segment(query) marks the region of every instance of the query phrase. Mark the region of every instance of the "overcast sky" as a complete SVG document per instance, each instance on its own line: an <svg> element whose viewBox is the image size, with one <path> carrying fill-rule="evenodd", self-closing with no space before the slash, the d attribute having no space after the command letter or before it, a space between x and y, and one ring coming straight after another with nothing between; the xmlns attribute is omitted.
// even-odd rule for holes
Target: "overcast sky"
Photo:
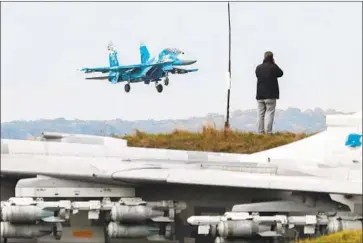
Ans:
<svg viewBox="0 0 363 243"><path fill-rule="evenodd" d="M203 116L210 112L225 113L227 84L225 79L228 63L228 32L227 3L19 3L1 3L1 122L22 119L31 120L35 119L64 117L68 119L142 119L187 118L191 116ZM362 3L291 3L231 3L232 29L232 77L231 110L256 108L255 94L256 90L255 66L261 62L263 54L267 49L273 51L277 62L286 74L280 80L280 98L278 108L295 107L305 109L320 107L324 109L332 108L343 111L357 111L362 109ZM160 95L156 90L155 85L133 84L130 93L125 93L123 84L114 85L106 81L88 80L77 69L87 66L108 66L106 45L111 39L119 53L119 61L123 64L134 64L139 62L139 43L144 40L152 54L156 54L164 47L182 48L188 55L198 58L198 62L192 66L199 68L199 72L171 77L171 82Z"/></svg>

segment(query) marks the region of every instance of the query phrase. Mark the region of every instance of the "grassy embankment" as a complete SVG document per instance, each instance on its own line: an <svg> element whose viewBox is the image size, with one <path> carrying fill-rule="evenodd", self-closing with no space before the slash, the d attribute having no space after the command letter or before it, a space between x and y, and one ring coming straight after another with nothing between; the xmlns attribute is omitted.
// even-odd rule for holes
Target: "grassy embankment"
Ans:
<svg viewBox="0 0 363 243"><path fill-rule="evenodd" d="M176 130L170 133L150 134L136 130L133 134L121 137L128 141L128 145L134 147L160 148L186 150L205 151L221 152L240 153L252 153L268 149L290 143L309 136L306 134L282 133L278 133L270 135L260 135L233 130L226 131L222 130L218 130L211 126L205 126L201 131L196 133L180 130Z"/></svg>
<svg viewBox="0 0 363 243"><path fill-rule="evenodd" d="M134 134L121 137L128 141L128 145L134 147L160 148L186 150L206 151L219 152L242 153L253 153L283 145L308 137L309 135L305 134L283 133L278 133L271 135L260 135L233 130L226 131L222 130L218 130L211 126L206 126L199 132L195 133L182 130L176 130L170 133L150 134L136 130ZM362 230L358 231L352 231L342 232L313 239L300 241L297 243L362 243Z"/></svg>

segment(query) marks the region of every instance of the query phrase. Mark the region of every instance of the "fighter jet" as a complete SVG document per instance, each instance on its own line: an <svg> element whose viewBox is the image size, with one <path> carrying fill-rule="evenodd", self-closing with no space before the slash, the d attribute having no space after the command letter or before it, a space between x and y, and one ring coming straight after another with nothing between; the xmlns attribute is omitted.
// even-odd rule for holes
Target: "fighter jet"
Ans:
<svg viewBox="0 0 363 243"><path fill-rule="evenodd" d="M183 242L194 238L196 243L225 242L247 239L250 243L268 239L281 240L324 234L347 229L361 229L362 222L362 112L350 115L327 116L327 130L302 140L283 146L253 154L236 154L155 149L128 147L126 141L117 138L44 132L36 141L1 139L1 237L8 239L26 238L26 242L74 242L117 242L136 238L137 242L150 241Z"/></svg>
<svg viewBox="0 0 363 243"><path fill-rule="evenodd" d="M88 73L109 73L106 75L100 76L86 77L86 79L92 79L107 80L112 83L115 84L122 82L126 83L124 87L127 94L131 89L131 83L142 83L149 84L154 81L156 89L160 94L163 90L163 86L159 83L163 78L165 86L169 85L169 73L174 74L184 74L198 71L198 69L186 69L181 66L187 66L195 63L197 61L193 59L188 59L183 51L177 48L166 48L161 51L157 57L151 57L147 47L144 43L140 43L140 64L126 65L120 65L118 59L118 55L111 41L108 46L109 56L109 67L82 68L81 71Z"/></svg>

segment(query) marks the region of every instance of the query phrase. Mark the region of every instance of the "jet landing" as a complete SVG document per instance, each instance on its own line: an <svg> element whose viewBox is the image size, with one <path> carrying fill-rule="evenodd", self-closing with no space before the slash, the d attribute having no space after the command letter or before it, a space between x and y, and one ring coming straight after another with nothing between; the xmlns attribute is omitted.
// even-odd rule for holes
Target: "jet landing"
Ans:
<svg viewBox="0 0 363 243"><path fill-rule="evenodd" d="M111 84L125 83L124 90L128 93L131 89L131 84L143 82L145 84L155 83L156 90L160 93L163 91L163 86L161 83L163 80L164 85L168 86L170 81L168 76L171 74L185 74L198 71L199 70L194 68L190 69L185 68L185 66L189 66L197 62L197 60L189 58L186 56L185 52L177 48L164 48L156 57L151 57L147 47L143 44L140 45L140 64L124 65L119 64L117 52L111 42L108 46L109 56L109 67L95 67L91 68L87 67L80 69L88 75L92 73L102 74L91 77L86 77L86 79L99 80L108 80Z"/></svg>

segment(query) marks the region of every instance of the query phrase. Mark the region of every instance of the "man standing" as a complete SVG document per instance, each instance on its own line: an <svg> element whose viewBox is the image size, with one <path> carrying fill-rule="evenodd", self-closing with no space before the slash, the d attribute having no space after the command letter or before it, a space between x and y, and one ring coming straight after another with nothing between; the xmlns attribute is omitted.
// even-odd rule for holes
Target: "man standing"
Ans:
<svg viewBox="0 0 363 243"><path fill-rule="evenodd" d="M272 133L272 128L274 120L276 104L276 100L279 99L279 87L277 78L283 77L283 71L276 65L274 60L273 53L267 50L264 55L263 63L257 66L255 71L257 79L257 92L256 97L258 104L258 132L262 134L265 133L265 113L267 122L266 133Z"/></svg>

